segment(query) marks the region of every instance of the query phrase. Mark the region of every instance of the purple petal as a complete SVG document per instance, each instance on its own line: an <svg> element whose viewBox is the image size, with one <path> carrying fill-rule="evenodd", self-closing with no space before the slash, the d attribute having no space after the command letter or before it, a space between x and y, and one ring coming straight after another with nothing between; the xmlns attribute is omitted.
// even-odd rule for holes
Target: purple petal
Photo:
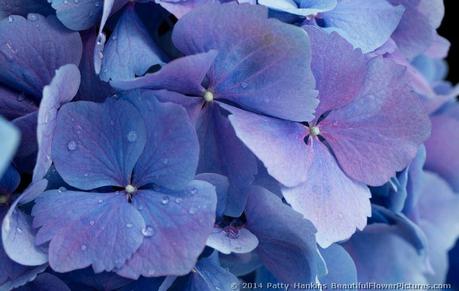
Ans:
<svg viewBox="0 0 459 291"><path fill-rule="evenodd" d="M227 205L227 198L229 186L229 182L227 177L218 174L210 173L202 173L197 175L196 175L195 179L198 180L205 181L213 185L216 189L217 199L216 216L219 217L223 216L225 209Z"/></svg>
<svg viewBox="0 0 459 291"><path fill-rule="evenodd" d="M374 224L369 226L362 232L355 234L344 246L353 259L357 268L358 280L360 282L393 283L397 284L404 283L427 283L423 274L426 271L422 256L418 255L413 247L404 240L396 235L392 226L381 224Z"/></svg>
<svg viewBox="0 0 459 291"><path fill-rule="evenodd" d="M284 188L283 193L286 200L291 204L294 209L304 215L304 217L312 222L317 229L317 241L321 247L327 247L333 243L347 239L358 229L362 230L366 225L367 219L371 214L371 208L369 199L371 195L368 187L361 183L354 181L347 177L339 167L336 161L326 146L316 139L310 138L308 148L307 158L308 168L306 172L308 177L306 182L294 188Z"/></svg>
<svg viewBox="0 0 459 291"><path fill-rule="evenodd" d="M378 186L383 184L398 171L403 170L416 155L419 145L430 135L430 123L417 95L412 92L410 87L404 80L404 68L389 61L377 58L370 62L369 72L364 86L359 96L350 104L340 109L331 112L319 125L321 133L331 147L341 167L348 176L358 181L374 186Z"/></svg>
<svg viewBox="0 0 459 291"><path fill-rule="evenodd" d="M76 94L77 94L81 78L77 65L69 64L63 66L56 71L55 75L50 84L44 87L43 91L43 95L38 112L37 136L38 146L38 151L36 164L34 170L33 181L37 181L45 176L52 163L51 156L51 146L56 126L56 119L59 108L64 104L71 101Z"/></svg>
<svg viewBox="0 0 459 291"><path fill-rule="evenodd" d="M39 275L38 274L37 278L26 285L18 289L18 291L44 291L48 290L59 291L71 291L71 290L62 280L55 276L51 274L47 273L43 273Z"/></svg>
<svg viewBox="0 0 459 291"><path fill-rule="evenodd" d="M40 227L36 239L36 244L42 244L49 241L49 264L56 272L66 272L86 267L92 265L95 272L110 271L123 265L141 245L143 240L142 231L145 227L144 220L138 211L127 200L124 193L89 193L57 190L44 193L38 198L32 212L34 219L34 227Z"/></svg>
<svg viewBox="0 0 459 291"><path fill-rule="evenodd" d="M100 77L103 81L118 80L126 80L133 79L137 76L143 76L150 67L157 64L163 64L162 55L163 54L154 42L135 11L133 5L128 5L124 11L121 17L118 21L116 27L104 49Z"/></svg>
<svg viewBox="0 0 459 291"><path fill-rule="evenodd" d="M430 138L426 142L427 157L425 167L428 170L437 173L446 180L447 180L455 191L459 191L459 159L457 155L459 146L459 120L445 115L439 115L431 117L432 125L432 133Z"/></svg>
<svg viewBox="0 0 459 291"><path fill-rule="evenodd" d="M11 120L12 119L17 118L37 110L37 106L22 93L18 93L0 85L0 114L4 117Z"/></svg>
<svg viewBox="0 0 459 291"><path fill-rule="evenodd" d="M207 246L211 247L223 254L240 253L248 253L252 251L257 247L259 242L256 236L247 229L243 227L239 229L233 228L230 226L229 228L225 228L215 227L213 231L209 237L207 241Z"/></svg>
<svg viewBox="0 0 459 291"><path fill-rule="evenodd" d="M33 95L38 102L41 97L43 87L49 83L54 75L55 70L63 65L71 63L77 65L80 60L82 52L82 44L79 34L71 32L64 28L53 15L47 18L37 14L29 14L27 19L20 16L11 16L10 18L0 21L0 52L0 81L5 83L19 91Z"/></svg>
<svg viewBox="0 0 459 291"><path fill-rule="evenodd" d="M244 209L247 198L244 188L251 184L257 171L257 163L256 158L244 145L237 137L229 121L223 114L217 104L212 103L205 107L201 113L197 122L196 126L200 144L200 157L198 169L198 173L216 173L224 175L228 177L230 183L225 214L229 216L239 217Z"/></svg>
<svg viewBox="0 0 459 291"><path fill-rule="evenodd" d="M332 284L352 284L358 282L357 277L357 272L354 261L350 255L346 251L343 247L337 244L334 244L329 247L320 251L326 263L327 269L327 275L319 279L322 284L328 284L328 286L332 286ZM352 289L343 289L343 291L348 290L354 290Z"/></svg>
<svg viewBox="0 0 459 291"><path fill-rule="evenodd" d="M340 0L335 9L325 12L321 15L325 23L325 27L330 31L336 31L356 47L361 48L364 53L370 52L382 46L390 37L398 25L403 14L404 10L403 6L393 6L385 0L376 0L369 2L365 0Z"/></svg>
<svg viewBox="0 0 459 291"><path fill-rule="evenodd" d="M143 151L146 141L146 135L144 122L138 111L126 101L112 98L101 104L84 101L65 104L60 110L58 114L54 139L52 157L56 168L64 180L69 184L80 189L86 190L109 185L124 187L130 183L132 172L137 161Z"/></svg>
<svg viewBox="0 0 459 291"><path fill-rule="evenodd" d="M297 185L306 180L307 176L307 154L303 139L307 136L308 132L307 128L298 123L285 121L240 110L234 107L226 105L221 105L232 114L228 117L235 131L237 136L264 164L270 175L285 185L292 187Z"/></svg>
<svg viewBox="0 0 459 291"><path fill-rule="evenodd" d="M121 90L126 90L138 88L165 89L189 95L203 96L205 90L201 85L205 77L214 61L217 54L216 50L211 50L207 52L183 57L173 60L164 66L159 72L146 75L133 80L122 81L116 80L109 82L112 86Z"/></svg>
<svg viewBox="0 0 459 291"><path fill-rule="evenodd" d="M156 0L156 3L160 4L160 5L174 15L175 17L180 18L184 16L184 15L202 5L208 4L211 3L218 3L221 1L219 0L188 0L184 1L166 0Z"/></svg>
<svg viewBox="0 0 459 291"><path fill-rule="evenodd" d="M327 33L320 29L312 26L306 26L305 28L311 40L312 54L312 70L316 79L320 102L316 112L316 118L327 111L339 108L348 104L357 96L364 83L367 72L367 60L359 49L353 49L352 45L336 33Z"/></svg>
<svg viewBox="0 0 459 291"><path fill-rule="evenodd" d="M129 278L137 279L140 275L150 277L154 276L179 275L187 274L192 269L205 246L207 238L212 231L215 219L216 197L214 187L204 181L192 181L183 192L162 193L149 190L140 190L133 199L133 204L145 220L145 226L143 230L144 240L141 246L130 260L117 273Z"/></svg>
<svg viewBox="0 0 459 291"><path fill-rule="evenodd" d="M212 92L217 99L223 99L237 103L245 108L284 119L299 121L306 121L312 119L313 111L317 104L314 78L309 68L311 59L307 35L299 28L282 23L276 20L267 18L267 9L260 6L240 5L231 3L222 5L218 4L206 5L195 10L179 20L173 31L173 40L178 49L186 54L194 54L216 49L219 53L212 68L208 75L209 79L208 90Z"/></svg>
<svg viewBox="0 0 459 291"><path fill-rule="evenodd" d="M198 163L199 153L199 145L195 130L189 119L185 110L181 107L175 104L169 103L161 103L157 101L152 91L136 91L126 95L126 99L132 103L138 110L143 118L146 128L146 141L145 148L138 161L134 169L133 183L139 187L151 183L174 190L180 190L187 185L194 177Z"/></svg>
<svg viewBox="0 0 459 291"><path fill-rule="evenodd" d="M35 159L38 148L37 141L37 123L38 111L33 112L13 120L13 124L20 130L21 137L21 141L18 148L14 161L17 168L19 172L24 172L32 174L35 163Z"/></svg>
<svg viewBox="0 0 459 291"><path fill-rule="evenodd" d="M20 264L28 266L36 266L44 264L48 261L48 256L43 250L36 246L34 242L36 232L32 227L32 218L21 210L17 208L19 204L25 204L33 200L45 190L47 186L47 180L41 180L30 186L11 206L4 218L2 225L2 238L4 250L11 259Z"/></svg>
<svg viewBox="0 0 459 291"><path fill-rule="evenodd" d="M8 166L16 151L16 149L19 143L20 138L20 134L18 130L8 122L0 116L0 149L2 153L0 160L0 178Z"/></svg>
<svg viewBox="0 0 459 291"><path fill-rule="evenodd" d="M315 230L312 224L288 206L284 204L278 197L266 190L258 186L250 187L249 194L249 198L246 211L247 221L247 228L259 238L259 245L256 251L260 257L267 269L279 280L286 283L303 282L314 282L319 261L318 253L315 240Z"/></svg>

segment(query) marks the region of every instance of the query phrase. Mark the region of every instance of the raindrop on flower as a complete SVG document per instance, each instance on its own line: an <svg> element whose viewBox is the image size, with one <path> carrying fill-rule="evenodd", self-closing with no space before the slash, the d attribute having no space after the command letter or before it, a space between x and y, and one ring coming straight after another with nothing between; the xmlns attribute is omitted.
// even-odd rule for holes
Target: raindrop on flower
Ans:
<svg viewBox="0 0 459 291"><path fill-rule="evenodd" d="M189 192L190 192L190 194L194 195L195 194L199 191L197 189L193 187L194 188L191 188Z"/></svg>
<svg viewBox="0 0 459 291"><path fill-rule="evenodd" d="M241 82L240 84L241 88L245 89L246 88L248 87L248 83L244 81L245 82Z"/></svg>
<svg viewBox="0 0 459 291"><path fill-rule="evenodd" d="M94 220L91 220L89 224L92 226L96 223L95 222Z"/></svg>
<svg viewBox="0 0 459 291"><path fill-rule="evenodd" d="M77 147L77 146L76 142L72 140L73 141L70 141L67 145L67 149L70 151L75 151Z"/></svg>
<svg viewBox="0 0 459 291"><path fill-rule="evenodd" d="M133 226L133 224L129 223L127 224L126 225L127 228L132 228Z"/></svg>
<svg viewBox="0 0 459 291"><path fill-rule="evenodd" d="M23 231L23 229L19 227L16 228L17 232L22 233Z"/></svg>
<svg viewBox="0 0 459 291"><path fill-rule="evenodd" d="M176 198L175 201L178 205L179 204L184 200L181 198Z"/></svg>
<svg viewBox="0 0 459 291"><path fill-rule="evenodd" d="M67 191L67 189L66 188L62 186L63 187L59 187L58 192L62 193L63 192Z"/></svg>
<svg viewBox="0 0 459 291"><path fill-rule="evenodd" d="M127 136L128 141L131 142L131 143L136 141L137 139L137 133L134 131L130 131Z"/></svg>
<svg viewBox="0 0 459 291"><path fill-rule="evenodd" d="M152 237L154 235L154 231L153 227L149 226L147 226L142 230L142 234L146 237Z"/></svg>
<svg viewBox="0 0 459 291"><path fill-rule="evenodd" d="M169 197L167 196L163 196L161 200L161 204L166 205L169 203Z"/></svg>
<svg viewBox="0 0 459 291"><path fill-rule="evenodd" d="M12 23L14 20L13 16L9 16L8 18L8 22Z"/></svg>

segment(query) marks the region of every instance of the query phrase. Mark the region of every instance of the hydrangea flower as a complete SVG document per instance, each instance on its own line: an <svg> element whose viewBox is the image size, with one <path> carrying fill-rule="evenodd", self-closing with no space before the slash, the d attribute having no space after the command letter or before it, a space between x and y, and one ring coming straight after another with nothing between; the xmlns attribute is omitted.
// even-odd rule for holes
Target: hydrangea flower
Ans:
<svg viewBox="0 0 459 291"><path fill-rule="evenodd" d="M52 156L56 169L62 177L74 190L59 189L45 192L38 198L32 212L35 227L39 228L36 238L38 246L49 241L49 263L53 269L62 272L83 268L91 265L96 272L113 271L127 277L174 275L184 274L190 271L203 247L213 225L215 206L215 193L211 184L192 180L197 166L198 145L196 136L182 108L172 104L159 104L152 93L132 92L118 100L112 98L100 104L84 101L63 105L58 114L52 148ZM77 189L96 191L83 192Z"/></svg>

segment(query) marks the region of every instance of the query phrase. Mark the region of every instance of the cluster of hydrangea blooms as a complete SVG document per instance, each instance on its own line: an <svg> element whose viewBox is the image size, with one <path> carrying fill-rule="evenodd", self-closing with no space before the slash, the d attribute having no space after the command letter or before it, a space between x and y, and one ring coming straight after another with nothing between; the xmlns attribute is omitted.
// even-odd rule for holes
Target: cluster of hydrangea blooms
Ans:
<svg viewBox="0 0 459 291"><path fill-rule="evenodd" d="M455 100L459 90L444 80L449 42L436 33L444 14L443 0L131 0L0 0L0 204L1 234L0 255L0 290L197 290L202 291L251 289L270 290L270 286L289 285L292 291L308 285L320 289L321 284L351 284L359 282L396 283L444 283L448 272L448 253L459 236L459 106Z"/></svg>

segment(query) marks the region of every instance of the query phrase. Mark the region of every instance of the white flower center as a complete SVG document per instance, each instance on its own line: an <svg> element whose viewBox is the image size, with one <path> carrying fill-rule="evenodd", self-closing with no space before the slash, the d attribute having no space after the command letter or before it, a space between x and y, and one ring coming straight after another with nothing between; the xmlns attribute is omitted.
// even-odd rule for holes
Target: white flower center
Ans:
<svg viewBox="0 0 459 291"><path fill-rule="evenodd" d="M203 96L204 100L207 102L212 102L214 99L214 94L210 91L206 91Z"/></svg>
<svg viewBox="0 0 459 291"><path fill-rule="evenodd" d="M310 135L314 137L320 135L320 131L319 127L315 126L311 126L309 129L310 133Z"/></svg>
<svg viewBox="0 0 459 291"><path fill-rule="evenodd" d="M129 186L128 184L125 188L125 190L128 194L132 194L137 191L136 187L133 187L135 186L129 184Z"/></svg>

